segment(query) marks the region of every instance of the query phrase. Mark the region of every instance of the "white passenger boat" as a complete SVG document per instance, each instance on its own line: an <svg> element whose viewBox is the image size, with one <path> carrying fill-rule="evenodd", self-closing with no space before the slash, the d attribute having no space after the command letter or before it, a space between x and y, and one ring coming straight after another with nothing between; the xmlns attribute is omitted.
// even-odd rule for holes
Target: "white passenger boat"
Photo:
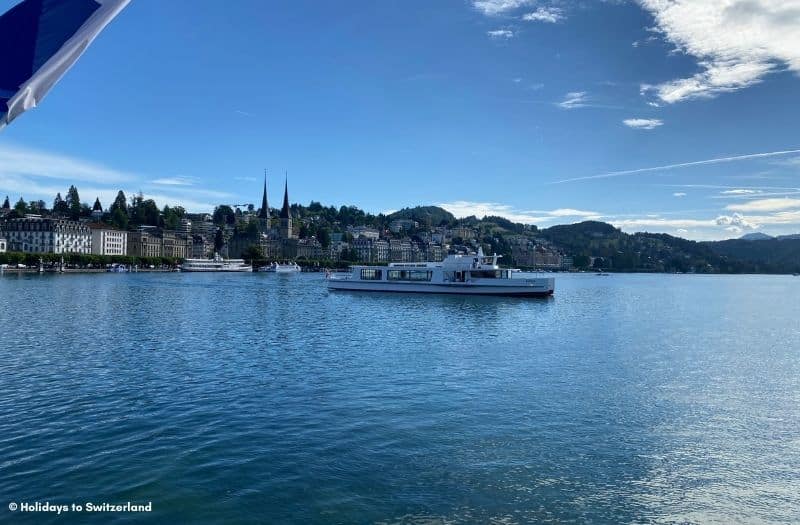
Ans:
<svg viewBox="0 0 800 525"><path fill-rule="evenodd" d="M181 271L186 272L252 272L252 266L245 264L244 259L224 259L216 253L212 259L186 259L180 267Z"/></svg>
<svg viewBox="0 0 800 525"><path fill-rule="evenodd" d="M280 264L274 261L272 264L265 266L259 268L258 272L283 273L294 273L302 271L301 267L295 263Z"/></svg>
<svg viewBox="0 0 800 525"><path fill-rule="evenodd" d="M499 267L497 255L485 256L480 249L477 254L467 255L451 255L441 262L392 263L387 266L353 266L350 273L329 275L327 280L329 290L431 293L533 297L553 295L555 279L551 277L542 277L515 269L504 269Z"/></svg>

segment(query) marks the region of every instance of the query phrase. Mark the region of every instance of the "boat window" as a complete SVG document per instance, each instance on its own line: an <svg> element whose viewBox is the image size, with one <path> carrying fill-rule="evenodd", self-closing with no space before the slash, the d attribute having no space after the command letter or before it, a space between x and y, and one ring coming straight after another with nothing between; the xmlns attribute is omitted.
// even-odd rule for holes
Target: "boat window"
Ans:
<svg viewBox="0 0 800 525"><path fill-rule="evenodd" d="M470 272L471 278L476 279L497 278L501 278L501 270L490 270L474 271L474 270Z"/></svg>
<svg viewBox="0 0 800 525"><path fill-rule="evenodd" d="M387 274L387 279L394 281L431 281L433 271L415 270L389 270Z"/></svg>
<svg viewBox="0 0 800 525"><path fill-rule="evenodd" d="M382 271L378 269L373 269L365 268L361 270L361 280L382 280Z"/></svg>

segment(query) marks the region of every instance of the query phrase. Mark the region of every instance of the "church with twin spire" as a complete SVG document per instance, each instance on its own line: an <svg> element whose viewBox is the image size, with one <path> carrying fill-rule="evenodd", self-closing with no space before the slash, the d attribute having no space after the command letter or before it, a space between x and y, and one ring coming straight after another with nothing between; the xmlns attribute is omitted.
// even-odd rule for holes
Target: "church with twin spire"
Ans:
<svg viewBox="0 0 800 525"><path fill-rule="evenodd" d="M242 232L229 239L228 244L230 253L238 257L249 247L257 244L267 259L295 259L298 254L298 237L295 232L291 207L288 194L288 176L285 181L282 207L279 211L271 209L269 205L267 179L265 171L263 191L261 205L255 216L258 234Z"/></svg>
<svg viewBox="0 0 800 525"><path fill-rule="evenodd" d="M261 232L269 236L284 240L296 239L297 237L293 229L292 214L288 194L288 175L285 181L284 195L282 207L277 217L277 221L273 221L268 202L266 173L265 175L261 207L257 215L259 223L259 228Z"/></svg>

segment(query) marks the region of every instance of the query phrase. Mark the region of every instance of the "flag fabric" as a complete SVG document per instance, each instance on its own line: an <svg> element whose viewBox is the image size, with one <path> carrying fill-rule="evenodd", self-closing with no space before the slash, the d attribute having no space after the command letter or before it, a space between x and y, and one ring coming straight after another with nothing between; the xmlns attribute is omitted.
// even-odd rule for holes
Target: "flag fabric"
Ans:
<svg viewBox="0 0 800 525"><path fill-rule="evenodd" d="M0 129L27 110L36 107L55 84L73 65L103 29L126 7L130 0L25 0L0 17Z"/></svg>

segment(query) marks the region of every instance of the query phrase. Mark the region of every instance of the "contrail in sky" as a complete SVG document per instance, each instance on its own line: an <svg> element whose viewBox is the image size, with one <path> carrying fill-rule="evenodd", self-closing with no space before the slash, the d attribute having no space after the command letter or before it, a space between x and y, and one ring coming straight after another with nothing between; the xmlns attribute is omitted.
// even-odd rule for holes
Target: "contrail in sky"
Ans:
<svg viewBox="0 0 800 525"><path fill-rule="evenodd" d="M615 177L634 174L683 168L703 165L723 163L786 155L800 153L800 148L794 150L790 150L752 154L712 159L645 168L612 172L596 175L573 178L550 182L549 184L557 184Z"/></svg>

